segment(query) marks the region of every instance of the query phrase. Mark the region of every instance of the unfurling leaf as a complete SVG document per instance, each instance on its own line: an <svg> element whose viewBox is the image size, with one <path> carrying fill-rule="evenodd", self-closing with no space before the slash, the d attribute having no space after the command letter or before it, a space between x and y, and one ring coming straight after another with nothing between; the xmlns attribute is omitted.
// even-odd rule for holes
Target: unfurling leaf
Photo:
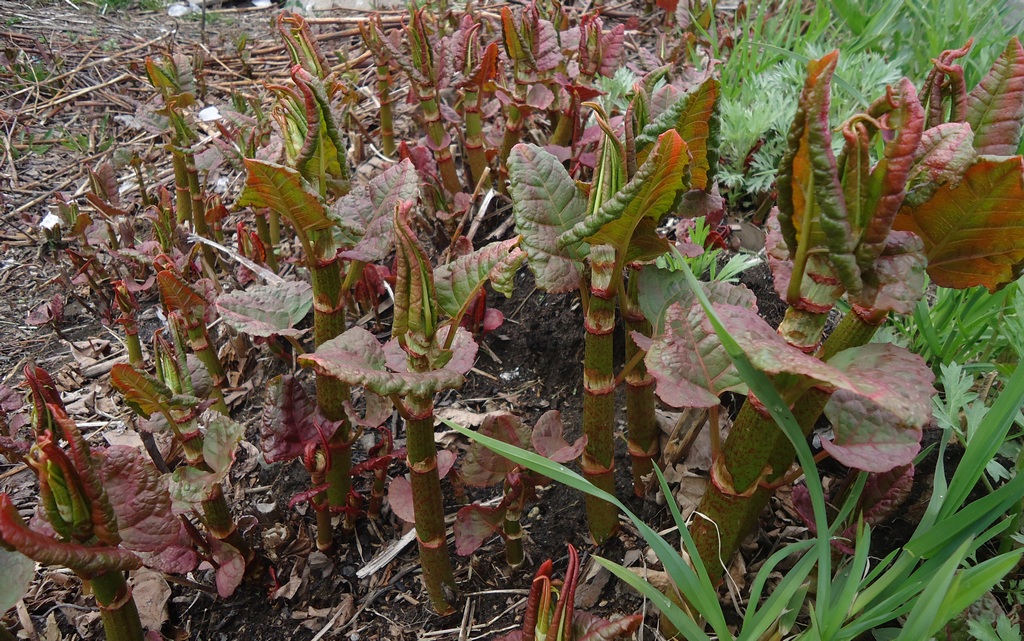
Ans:
<svg viewBox="0 0 1024 641"><path fill-rule="evenodd" d="M1021 139L1022 126L1024 126L1024 51L1018 38L1014 37L993 65L989 72L968 96L966 121L974 131L974 147L979 155L1010 156L1016 153Z"/></svg>
<svg viewBox="0 0 1024 641"><path fill-rule="evenodd" d="M206 307L206 301L178 276L170 271L164 270L157 273L157 280L164 306L170 311L181 311L186 313L198 308Z"/></svg>
<svg viewBox="0 0 1024 641"><path fill-rule="evenodd" d="M456 542L456 551L459 555L468 556L477 550L488 538L497 533L501 533L507 509L502 505L488 507L476 504L459 508L453 528Z"/></svg>
<svg viewBox="0 0 1024 641"><path fill-rule="evenodd" d="M158 413L167 408L167 401L173 396L173 392L160 381L135 369L130 365L124 363L114 364L111 373L111 382L125 397L126 402L141 416L148 418L153 414Z"/></svg>
<svg viewBox="0 0 1024 641"><path fill-rule="evenodd" d="M560 248L557 241L561 234L583 220L586 214L587 200L563 166L554 156L534 145L520 144L513 148L508 160L510 189L517 232L522 235L521 246L528 256L528 263L535 276L538 288L551 293L561 293L577 288L582 267L581 263L588 251L584 244L571 245Z"/></svg>
<svg viewBox="0 0 1024 641"><path fill-rule="evenodd" d="M67 567L86 579L107 572L137 569L142 565L141 559L130 551L118 548L85 546L80 544L59 542L48 536L27 527L8 495L0 493L0 542L5 547L10 547L41 564Z"/></svg>
<svg viewBox="0 0 1024 641"><path fill-rule="evenodd" d="M310 367L320 375L331 376L353 385L361 385L381 396L413 394L419 396L429 396L440 390L460 387L465 380L463 375L472 367L475 357L477 346L468 333L460 327L450 350L450 357L443 367L422 373L403 371L390 371L385 346L381 345L373 334L359 327L354 327L336 338L325 342L312 354L306 354L298 358L301 365ZM398 355L402 352L396 341L391 341ZM401 369L396 361L391 370Z"/></svg>
<svg viewBox="0 0 1024 641"><path fill-rule="evenodd" d="M260 430L260 444L265 458L268 463L292 460L303 455L306 444L319 438L313 419L315 408L296 377L288 375L274 378L269 384L262 414Z"/></svg>
<svg viewBox="0 0 1024 641"><path fill-rule="evenodd" d="M687 189L689 182L689 158L686 144L675 130L669 130L659 137L657 145L630 181L598 210L558 238L558 247L569 247L585 239L592 245L605 244L615 247L617 259L620 263L652 259L668 250L668 243L657 234L656 225L665 214L669 212L682 192Z"/></svg>
<svg viewBox="0 0 1024 641"><path fill-rule="evenodd" d="M445 265L439 266L434 272L437 300L440 307L450 316L454 317L458 315L462 308L483 286L489 280L493 289L510 298L514 284L514 277L527 255L517 247L520 239L514 238L509 240L492 243L470 254L460 257Z"/></svg>
<svg viewBox="0 0 1024 641"><path fill-rule="evenodd" d="M721 89L719 81L713 78L707 80L691 92L680 98L646 126L636 139L636 147L640 149L655 142L662 134L671 129L675 129L686 144L691 157L690 182L693 189L707 190L714 184L719 158L720 136L720 119L718 105Z"/></svg>
<svg viewBox="0 0 1024 641"><path fill-rule="evenodd" d="M910 207L916 207L929 199L944 185L956 185L977 156L973 146L974 132L967 123L944 123L925 131L922 136L921 145L916 154L914 166L908 177L908 191L903 205Z"/></svg>
<svg viewBox="0 0 1024 641"><path fill-rule="evenodd" d="M793 274L785 298L792 306L800 303L803 276L808 269L809 257L827 252L829 259L843 283L860 283L859 269L853 254L855 243L847 216L846 205L831 144L831 132L829 120L830 100L830 83L838 58L838 52L832 52L821 59L809 62L807 78L788 137L788 147L781 162L777 181L779 218L783 238L793 262Z"/></svg>
<svg viewBox="0 0 1024 641"><path fill-rule="evenodd" d="M648 348L645 360L648 370L657 381L656 394L666 403L674 407L710 407L719 404L719 396L725 391L744 391L745 385L715 333L705 326L706 317L699 302L690 294L679 302L669 306L664 316L665 333ZM719 283L707 288L705 293L712 301L756 309L755 296L745 287Z"/></svg>
<svg viewBox="0 0 1024 641"><path fill-rule="evenodd" d="M433 268L412 227L411 214L411 203L404 203L393 212L396 238L395 246L396 252L395 261L396 281L394 297L394 319L392 325L392 336L405 345L412 343L432 340L438 328L437 319L437 298L434 281ZM410 334L414 340L409 340Z"/></svg>
<svg viewBox="0 0 1024 641"><path fill-rule="evenodd" d="M226 477L234 460L236 448L244 435L244 426L217 412L207 411L200 420L208 426L203 443L203 459L210 471L190 466L178 467L170 477L170 494L175 511L181 513L192 509L198 504L210 498L213 491Z"/></svg>
<svg viewBox="0 0 1024 641"><path fill-rule="evenodd" d="M502 482L508 473L515 469L515 464L473 440L461 464L461 473L463 481L468 485L475 487L485 487ZM486 416L478 432L490 437L517 447L524 448L530 444L530 429L515 415L507 413Z"/></svg>
<svg viewBox="0 0 1024 641"><path fill-rule="evenodd" d="M307 189L298 171L282 165L248 158L244 160L248 173L245 188L237 203L240 206L267 207L290 221L296 228L305 233L331 228L332 223L318 197Z"/></svg>
<svg viewBox="0 0 1024 641"><path fill-rule="evenodd" d="M326 215L338 225L339 244L347 249L339 254L342 258L367 262L379 261L387 257L394 250L393 217L396 205L400 203L415 203L419 196L419 176L410 160L406 159L400 163L389 168L369 181L364 189L356 190L334 203Z"/></svg>
<svg viewBox="0 0 1024 641"><path fill-rule="evenodd" d="M993 292L1019 276L1024 263L1024 165L1020 155L1004 159L981 159L969 168L958 185L951 189L939 189L931 199L916 207L904 207L895 221L894 229L914 232L923 239L928 260L928 274L937 285L959 289L983 285Z"/></svg>
<svg viewBox="0 0 1024 641"><path fill-rule="evenodd" d="M246 290L236 290L218 297L216 304L220 316L230 325L240 332L254 336L267 337L275 335L297 337L304 332L294 328L308 313L313 304L312 287L303 281L289 281L282 284L259 285L253 286Z"/></svg>

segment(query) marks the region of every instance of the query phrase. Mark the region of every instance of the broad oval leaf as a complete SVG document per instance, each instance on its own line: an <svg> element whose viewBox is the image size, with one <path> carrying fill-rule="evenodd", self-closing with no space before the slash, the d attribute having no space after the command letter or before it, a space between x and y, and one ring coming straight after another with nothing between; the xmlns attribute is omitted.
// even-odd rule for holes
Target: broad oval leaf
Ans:
<svg viewBox="0 0 1024 641"><path fill-rule="evenodd" d="M305 332L294 328L308 313L313 304L312 287L303 281L289 281L282 284L262 285L255 285L246 290L236 290L218 297L216 304L220 316L230 325L240 332L259 337L270 337L275 335L297 337Z"/></svg>
<svg viewBox="0 0 1024 641"><path fill-rule="evenodd" d="M564 463L580 458L587 443L587 436L583 435L572 444L567 443L563 435L563 424L560 412L552 410L542 415L534 426L531 437L531 444L536 452L554 462L559 463Z"/></svg>
<svg viewBox="0 0 1024 641"><path fill-rule="evenodd" d="M982 158L968 169L958 186L951 189L940 189L931 199L917 207L904 207L895 221L894 229L914 232L923 239L928 260L928 274L938 286L961 289L983 284L993 292L1019 276L1024 263L1024 163L1021 156L1002 159Z"/></svg>
<svg viewBox="0 0 1024 641"><path fill-rule="evenodd" d="M867 472L884 472L911 462L920 450L921 428L903 424L895 414L855 393L840 389L835 391L825 409L825 414L833 426L835 437L833 441L823 439L821 445L831 456L844 465Z"/></svg>
<svg viewBox="0 0 1024 641"><path fill-rule="evenodd" d="M159 472L150 460L135 447L113 446L99 454L101 479L117 519L119 534L125 547L141 554L146 565L164 572L183 573L191 571L198 563L198 557L192 547L191 540L182 523L172 512L167 477Z"/></svg>
<svg viewBox="0 0 1024 641"><path fill-rule="evenodd" d="M440 307L450 316L455 317L466 303L482 288L485 282L490 281L492 288L507 297L511 296L514 283L514 276L526 258L526 254L517 247L520 239L515 238L492 243L470 254L459 257L447 264L437 267L434 272L437 301Z"/></svg>
<svg viewBox="0 0 1024 641"><path fill-rule="evenodd" d="M582 261L588 253L587 246L580 244L559 248L558 237L583 219L586 214L586 199L556 157L534 145L518 144L511 151L508 161L510 189L517 232L522 236L521 246L527 254L530 268L534 273L538 288L551 293L567 292L578 287Z"/></svg>
<svg viewBox="0 0 1024 641"><path fill-rule="evenodd" d="M659 336L664 332L665 315L670 306L678 302L684 309L689 307L696 301L681 272L674 271L652 265L648 265L638 272L638 298L641 310L646 318L652 325L651 336ZM719 281L701 283L705 293L714 302L729 302L746 306L755 306L756 296L744 286L737 286ZM743 298L734 298L730 300L730 296Z"/></svg>
<svg viewBox="0 0 1024 641"><path fill-rule="evenodd" d="M665 333L649 347L644 361L650 374L657 380L656 393L665 403L674 407L711 407L719 404L719 396L726 391L743 391L746 387L714 331L706 327L706 316L699 302L691 295L684 304L677 303L669 306L664 317ZM705 291L712 301L756 309L755 296L746 287L729 285L722 283Z"/></svg>
<svg viewBox="0 0 1024 641"><path fill-rule="evenodd" d="M317 195L308 190L299 172L286 166L254 159L246 158L244 162L248 171L245 187L237 203L240 206L248 206L269 208L288 220L298 229L304 233L331 228L333 223L327 216L324 208Z"/></svg>
<svg viewBox="0 0 1024 641"><path fill-rule="evenodd" d="M1024 51L1018 38L1014 36L987 74L968 96L966 120L974 131L974 147L979 155L1010 156L1016 153L1021 139L1022 126L1024 126Z"/></svg>
<svg viewBox="0 0 1024 641"><path fill-rule="evenodd" d="M512 462L480 444L476 441L472 441L464 457L460 467L461 476L465 483L474 487L486 487L504 481L506 476L516 466ZM486 416L478 432L508 444L524 449L530 442L530 430L518 416L508 413Z"/></svg>
<svg viewBox="0 0 1024 641"><path fill-rule="evenodd" d="M404 476L397 476L390 481L388 489L388 502L396 517L407 523L415 523L415 512L411 482Z"/></svg>
<svg viewBox="0 0 1024 641"><path fill-rule="evenodd" d="M339 336L320 345L315 353L302 355L299 359L300 364L311 368L319 374L333 377L353 385L361 385L373 392L385 396L393 394L405 395L430 396L442 389L460 388L465 379L463 375L471 368L475 357L477 346L468 333L460 328L452 347L450 360L441 368L422 373L387 371L384 346L371 333L361 327L353 327Z"/></svg>
<svg viewBox="0 0 1024 641"><path fill-rule="evenodd" d="M231 596L243 580L245 572L245 559L239 550L230 544L215 538L211 537L210 542L212 555L217 564L215 578L218 594L222 598L227 598Z"/></svg>

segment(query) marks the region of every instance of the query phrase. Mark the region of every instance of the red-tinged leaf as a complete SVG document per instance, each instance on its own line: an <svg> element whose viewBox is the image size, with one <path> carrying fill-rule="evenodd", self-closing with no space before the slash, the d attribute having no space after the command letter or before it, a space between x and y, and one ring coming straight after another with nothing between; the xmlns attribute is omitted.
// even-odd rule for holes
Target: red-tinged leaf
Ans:
<svg viewBox="0 0 1024 641"><path fill-rule="evenodd" d="M917 207L903 207L893 228L916 233L923 239L928 260L928 274L937 285L953 288L965 288L983 284L992 292L1018 277L1024 262L1024 191L1022 183L1024 164L1020 156L1005 159L981 159L968 169L959 185L952 189L941 189L928 201Z"/></svg>
<svg viewBox="0 0 1024 641"><path fill-rule="evenodd" d="M665 333L649 347L645 360L648 370L657 381L656 394L666 403L674 407L710 407L719 404L719 396L726 391L742 391L746 387L713 330L706 327L706 317L700 304L690 295L684 302L670 305L665 313L664 319ZM712 301L736 305L755 310L755 297L746 287L720 284L708 288L706 293Z"/></svg>
<svg viewBox="0 0 1024 641"><path fill-rule="evenodd" d="M473 554L488 538L501 531L507 510L504 506L487 507L477 504L462 507L457 513L453 527L456 545L456 551L459 555L466 556Z"/></svg>
<svg viewBox="0 0 1024 641"><path fill-rule="evenodd" d="M908 79L903 78L889 99L893 109L885 117L886 125L895 132L894 138L885 146L884 155L872 172L870 183L870 199L865 208L870 215L863 230L854 227L853 232L861 237L856 249L857 261L861 271L869 269L874 261L883 251L894 219L906 195L907 181L915 160L915 155L921 144L925 116L914 86ZM843 279L848 289L853 292L860 291L858 284Z"/></svg>
<svg viewBox="0 0 1024 641"><path fill-rule="evenodd" d="M114 365L111 371L111 384L125 396L126 402L141 416L148 418L153 414L158 413L167 408L167 401L173 396L173 392L159 380L136 370L131 365L120 363Z"/></svg>
<svg viewBox="0 0 1024 641"><path fill-rule="evenodd" d="M987 74L968 96L966 122L970 124L975 134L974 147L979 155L1010 156L1016 154L1021 138L1022 126L1024 126L1024 51L1018 38L1014 36Z"/></svg>
<svg viewBox="0 0 1024 641"><path fill-rule="evenodd" d="M0 576L4 576L4 580L0 582L0 612L5 612L15 605L25 594L35 574L35 562L19 552L12 550L8 550L0 545Z"/></svg>
<svg viewBox="0 0 1024 641"><path fill-rule="evenodd" d="M268 463L292 460L303 455L307 443L318 440L320 437L313 420L315 408L296 377L288 375L277 377L270 381L263 409L260 427L260 446Z"/></svg>
<svg viewBox="0 0 1024 641"><path fill-rule="evenodd" d="M468 333L460 329L452 346L450 360L441 368L421 373L387 371L385 349L371 333L359 327L354 327L334 339L325 342L312 354L306 354L299 357L300 364L311 368L319 374L333 377L353 385L361 385L381 396L413 394L419 396L431 396L438 390L460 388L465 380L463 375L471 368L475 357L477 346Z"/></svg>
<svg viewBox="0 0 1024 641"><path fill-rule="evenodd" d="M435 269L434 276L438 304L450 316L455 317L472 297L477 294L487 281L491 281L492 289L511 298L515 275L526 258L526 254L517 247L520 239L514 238L509 240L492 243L470 254L462 256Z"/></svg>
<svg viewBox="0 0 1024 641"><path fill-rule="evenodd" d="M711 78L689 93L678 99L663 111L635 138L638 150L654 142L666 131L674 128L686 144L691 156L691 185L693 189L706 190L713 184L719 159L720 135L720 119L718 106L721 90L719 80Z"/></svg>
<svg viewBox="0 0 1024 641"><path fill-rule="evenodd" d="M909 232L894 231L889 234L885 250L874 262L870 270L864 272L864 288L857 296L851 295L851 301L866 309L887 310L900 314L911 314L924 294L926 283L925 273L927 265L923 241L916 235Z"/></svg>
<svg viewBox="0 0 1024 641"><path fill-rule="evenodd" d="M531 437L531 441L534 451L554 462L563 463L577 459L581 456L587 442L587 438L584 434L571 445L564 439L562 422L560 412L551 410L541 416L534 427Z"/></svg>
<svg viewBox="0 0 1024 641"><path fill-rule="evenodd" d="M675 14L676 10L679 0L656 0L657 6L664 10L668 13Z"/></svg>
<svg viewBox="0 0 1024 641"><path fill-rule="evenodd" d="M401 202L417 202L419 195L419 176L412 162L406 159L370 180L364 189L355 190L332 205L327 216L337 224L340 244L351 249L342 253L342 257L367 262L382 260L393 250L393 217L395 206Z"/></svg>
<svg viewBox="0 0 1024 641"><path fill-rule="evenodd" d="M192 547L189 536L180 520L172 514L167 477L159 472L150 460L135 447L113 446L99 454L101 479L117 519L119 533L124 547L139 553L156 553L142 555L146 565L165 572L184 573L193 570L198 562L198 557Z"/></svg>
<svg viewBox="0 0 1024 641"><path fill-rule="evenodd" d="M221 598L228 598L233 594L244 578L245 570L245 559L238 549L228 543L211 537L210 544L213 558L217 565L215 573L215 578L218 594Z"/></svg>
<svg viewBox="0 0 1024 641"><path fill-rule="evenodd" d="M127 550L107 547L91 547L73 543L59 542L26 526L17 509L7 494L0 494L0 542L5 547L12 548L31 559L44 565L67 567L84 578L88 578L105 572L124 571L138 569L142 565L140 557Z"/></svg>
<svg viewBox="0 0 1024 641"><path fill-rule="evenodd" d="M395 515L401 520L407 523L415 523L415 510L411 483L406 476L400 476L392 479L389 485L388 494L388 501L391 508Z"/></svg>
<svg viewBox="0 0 1024 641"><path fill-rule="evenodd" d="M269 208L288 220L298 229L305 233L331 228L332 223L317 195L309 191L298 171L285 166L269 162L246 158L244 162L248 171L246 185L237 203L240 206L264 207Z"/></svg>
<svg viewBox="0 0 1024 641"><path fill-rule="evenodd" d="M973 147L974 133L969 124L957 122L942 124L925 131L915 159L915 164L908 177L908 192L904 202L908 206L915 207L927 201L944 185L950 184L955 186L978 156Z"/></svg>
<svg viewBox="0 0 1024 641"><path fill-rule="evenodd" d="M573 638L577 641L609 641L630 638L643 622L643 616L639 614L630 615L611 621L585 612L575 611L573 615Z"/></svg>
<svg viewBox="0 0 1024 641"><path fill-rule="evenodd" d="M507 474L515 468L515 464L473 440L461 463L461 476L466 484L475 487L487 487L504 481ZM520 448L527 447L531 440L531 430L517 416L507 413L487 415L478 431L480 433Z"/></svg>
<svg viewBox="0 0 1024 641"><path fill-rule="evenodd" d="M407 337L411 334L418 340L432 340L437 330L437 299L432 266L412 227L411 212L411 203L404 203L393 212L396 239L394 305L394 318L392 324L392 337L403 340L403 346L411 344Z"/></svg>
<svg viewBox="0 0 1024 641"><path fill-rule="evenodd" d="M883 472L912 461L920 450L922 428L904 424L896 415L866 398L840 388L834 392L824 413L832 423L835 434L835 441L822 440L822 446L831 456L844 465L867 472Z"/></svg>
<svg viewBox="0 0 1024 641"><path fill-rule="evenodd" d="M907 464L882 473L877 473L869 475L859 502L865 521L868 525L875 526L881 523L894 514L908 498L912 489L915 470L913 464Z"/></svg>
<svg viewBox="0 0 1024 641"><path fill-rule="evenodd" d="M220 316L230 325L240 332L259 337L282 336L299 337L305 332L294 328L308 313L313 304L312 287L303 281L289 281L281 284L251 286L248 290L236 290L218 297L216 304Z"/></svg>
<svg viewBox="0 0 1024 641"><path fill-rule="evenodd" d="M652 325L652 336L660 336L665 330L665 314L671 305L678 303L686 310L695 303L692 291L680 273L650 265L639 271L638 297L641 310L646 318ZM711 301L726 302L747 307L756 308L756 297L748 288L718 281L700 284Z"/></svg>
<svg viewBox="0 0 1024 641"><path fill-rule="evenodd" d="M617 24L607 32L601 35L601 48L602 58L598 72L601 75L609 78L613 77L616 71L621 67L624 48L625 32L625 24Z"/></svg>
<svg viewBox="0 0 1024 641"><path fill-rule="evenodd" d="M808 75L788 137L788 147L781 162L777 181L779 216L783 238L793 262L793 273L801 278L799 282L791 281L785 300L794 306L800 301L803 276L808 269L808 257L826 254L844 283L855 284L860 282L859 270L853 254L855 243L847 216L847 210L832 148L829 117L831 80L838 58L838 52L834 51L821 59L808 63Z"/></svg>
<svg viewBox="0 0 1024 641"><path fill-rule="evenodd" d="M88 167L90 188L93 193L106 203L116 208L121 206L117 175L113 165L108 162L103 162L94 170Z"/></svg>
<svg viewBox="0 0 1024 641"><path fill-rule="evenodd" d="M484 315L481 327L483 332L486 333L492 332L502 326L504 322L504 315L498 310L491 308L484 309Z"/></svg>
<svg viewBox="0 0 1024 641"><path fill-rule="evenodd" d="M657 222L670 211L680 196L688 187L689 158L686 144L675 130L669 130L660 136L657 144L641 167L637 170L632 179L596 212L559 237L558 246L570 246L586 238L591 245L606 244L615 247L617 261L651 260L667 249L667 243L657 232Z"/></svg>
<svg viewBox="0 0 1024 641"><path fill-rule="evenodd" d="M510 189L517 232L522 235L521 246L527 254L529 265L535 276L538 288L551 293L567 292L578 287L582 261L589 251L583 243L562 248L557 245L558 236L584 219L586 212L586 199L560 162L551 154L534 145L520 144L514 147L508 159Z"/></svg>
<svg viewBox="0 0 1024 641"><path fill-rule="evenodd" d="M842 295L845 289L825 254L818 253L808 257L799 288L799 300L794 306L802 310L817 314L827 314ZM779 221L779 210L773 207L766 225L767 233L765 243L766 254L773 277L773 285L780 298L785 300L792 286L793 262L781 232Z"/></svg>
<svg viewBox="0 0 1024 641"><path fill-rule="evenodd" d="M531 86L526 98L526 105L531 108L537 110L547 110L554 100L554 94L548 88L541 84L536 84Z"/></svg>
<svg viewBox="0 0 1024 641"><path fill-rule="evenodd" d="M205 299L197 293L174 273L168 270L164 270L157 273L157 281L165 308L170 311L178 311L187 312L205 307L206 303Z"/></svg>

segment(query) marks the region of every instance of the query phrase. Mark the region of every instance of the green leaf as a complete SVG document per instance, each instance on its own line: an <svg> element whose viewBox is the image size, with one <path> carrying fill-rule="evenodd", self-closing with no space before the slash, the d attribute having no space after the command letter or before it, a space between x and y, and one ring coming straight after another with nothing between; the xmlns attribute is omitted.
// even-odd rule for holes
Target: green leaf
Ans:
<svg viewBox="0 0 1024 641"><path fill-rule="evenodd" d="M305 330L298 330L293 327L306 317L313 304L312 287L303 281L288 281L281 284L252 286L247 290L236 290L218 297L216 304L219 313L226 322L240 332L258 337L283 336L297 337L303 334Z"/></svg>
<svg viewBox="0 0 1024 641"><path fill-rule="evenodd" d="M522 235L521 246L528 256L528 263L536 278L538 289L552 293L561 293L577 288L580 282L581 262L590 250L583 243L562 247L558 245L558 236L584 219L586 213L587 201L561 163L551 154L534 145L518 144L512 149L508 161L511 197L517 232Z"/></svg>
<svg viewBox="0 0 1024 641"><path fill-rule="evenodd" d="M4 581L0 581L0 613L4 613L18 602L25 594L34 576L35 568L35 562L19 552L0 547L0 576L4 577Z"/></svg>
<svg viewBox="0 0 1024 641"><path fill-rule="evenodd" d="M510 298L514 284L514 276L526 258L526 254L517 247L520 239L515 238L492 243L472 253L460 257L433 270L438 305L451 317L456 317L462 309L489 280L494 290Z"/></svg>
<svg viewBox="0 0 1024 641"><path fill-rule="evenodd" d="M718 105L721 92L720 82L711 77L694 90L680 98L657 116L654 121L648 124L636 138L636 145L638 150L655 142L662 134L671 129L675 129L686 144L691 156L691 188L704 190L713 184L719 160L720 132L720 119Z"/></svg>
<svg viewBox="0 0 1024 641"><path fill-rule="evenodd" d="M264 207L269 208L290 221L297 229L306 234L312 231L328 229L334 223L327 217L326 212L317 195L308 190L298 171L282 165L254 159L246 158L244 162L248 171L245 187L237 203L240 206Z"/></svg>
<svg viewBox="0 0 1024 641"><path fill-rule="evenodd" d="M987 74L968 96L967 120L974 132L974 147L979 155L1012 156L1017 152L1024 123L1024 51L1018 38L1014 36Z"/></svg>
<svg viewBox="0 0 1024 641"><path fill-rule="evenodd" d="M928 275L939 286L961 289L982 284L994 292L1019 276L1024 265L1024 191L1022 181L1024 165L1020 156L1003 159L983 158L970 167L954 189L939 189L931 199L917 207L904 207L895 221L894 229L914 232L924 240L928 264Z"/></svg>
<svg viewBox="0 0 1024 641"><path fill-rule="evenodd" d="M385 396L394 394L403 395L430 396L439 390L460 388L464 381L464 375L472 367L475 357L477 346L468 333L459 328L452 346L450 360L441 368L421 373L405 371L389 371L389 361L385 354L386 348L379 343L373 334L359 327L354 327L334 339L327 341L318 347L315 353L299 356L299 363L316 371L318 375L331 376L353 385L361 385L373 392ZM397 346L397 342L393 341L388 345ZM396 363L391 370L399 369ZM397 352L402 353L399 346Z"/></svg>
<svg viewBox="0 0 1024 641"><path fill-rule="evenodd" d="M244 435L244 426L217 412L207 411L201 420L208 425L203 444L203 459L209 470L186 466L177 468L171 476L169 489L173 507L178 514L194 509L199 503L210 498L213 489L226 478L234 459L237 446Z"/></svg>

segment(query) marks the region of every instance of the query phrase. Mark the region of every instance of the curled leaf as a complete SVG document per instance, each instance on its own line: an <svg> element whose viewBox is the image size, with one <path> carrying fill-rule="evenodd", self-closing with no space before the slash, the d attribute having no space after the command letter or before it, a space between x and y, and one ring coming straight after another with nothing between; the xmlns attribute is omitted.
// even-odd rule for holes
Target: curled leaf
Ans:
<svg viewBox="0 0 1024 641"><path fill-rule="evenodd" d="M1024 51L1018 38L1014 36L987 74L968 96L966 121L975 132L974 147L979 155L1010 156L1016 154L1021 138L1022 126L1024 126Z"/></svg>
<svg viewBox="0 0 1024 641"><path fill-rule="evenodd" d="M450 316L456 316L462 308L483 286L489 280L493 289L510 297L514 283L514 277L527 255L517 247L520 239L514 238L509 240L492 243L470 254L462 256L433 270L438 304Z"/></svg>

